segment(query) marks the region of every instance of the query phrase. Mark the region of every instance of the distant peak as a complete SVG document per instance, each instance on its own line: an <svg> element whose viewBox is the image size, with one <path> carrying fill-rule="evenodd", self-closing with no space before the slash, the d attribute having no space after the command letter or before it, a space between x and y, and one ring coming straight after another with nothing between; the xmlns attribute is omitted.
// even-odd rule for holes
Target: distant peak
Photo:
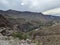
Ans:
<svg viewBox="0 0 60 45"><path fill-rule="evenodd" d="M9 11L14 11L16 10L8 9L10 10L6 10Z"/></svg>

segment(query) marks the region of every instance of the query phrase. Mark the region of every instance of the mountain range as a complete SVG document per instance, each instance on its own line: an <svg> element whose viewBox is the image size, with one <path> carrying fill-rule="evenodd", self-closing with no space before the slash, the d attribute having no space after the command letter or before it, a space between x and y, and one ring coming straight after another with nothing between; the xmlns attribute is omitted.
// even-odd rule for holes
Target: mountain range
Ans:
<svg viewBox="0 0 60 45"><path fill-rule="evenodd" d="M22 18L27 20L28 21L33 20L31 21L36 21L40 22L45 23L52 21L59 21L60 19L60 17L58 16L47 15L43 14L40 12L41 13L35 12L24 11L24 12L13 10L9 9L11 10L5 10L7 11L0 10L0 14L4 14L2 15L7 16L13 18Z"/></svg>

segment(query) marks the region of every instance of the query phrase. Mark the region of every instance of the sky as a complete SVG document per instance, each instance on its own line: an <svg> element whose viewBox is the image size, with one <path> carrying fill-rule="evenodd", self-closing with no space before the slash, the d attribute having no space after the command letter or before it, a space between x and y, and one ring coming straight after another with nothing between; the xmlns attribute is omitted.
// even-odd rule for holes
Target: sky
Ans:
<svg viewBox="0 0 60 45"><path fill-rule="evenodd" d="M39 12L43 12L51 9L58 8L60 7L60 0L0 0L0 10L6 10L11 9L21 11L26 11Z"/></svg>

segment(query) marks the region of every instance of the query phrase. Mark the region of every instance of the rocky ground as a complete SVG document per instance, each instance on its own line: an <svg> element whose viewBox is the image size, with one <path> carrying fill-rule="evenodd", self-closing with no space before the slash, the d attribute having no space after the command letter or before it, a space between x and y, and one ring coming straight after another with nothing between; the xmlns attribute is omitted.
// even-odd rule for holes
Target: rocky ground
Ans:
<svg viewBox="0 0 60 45"><path fill-rule="evenodd" d="M37 44L30 42L32 41L26 40L19 40L18 38L14 39L13 37L1 36L0 37L0 45L35 45Z"/></svg>

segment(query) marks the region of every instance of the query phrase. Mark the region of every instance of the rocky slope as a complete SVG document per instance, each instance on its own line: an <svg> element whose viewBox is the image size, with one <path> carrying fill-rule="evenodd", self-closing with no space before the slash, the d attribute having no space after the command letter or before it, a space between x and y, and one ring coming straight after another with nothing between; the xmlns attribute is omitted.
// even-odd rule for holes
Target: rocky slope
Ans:
<svg viewBox="0 0 60 45"><path fill-rule="evenodd" d="M0 15L0 27L9 27L10 26L10 22L1 14Z"/></svg>
<svg viewBox="0 0 60 45"><path fill-rule="evenodd" d="M37 44L30 42L32 41L26 40L19 40L18 38L14 39L13 37L9 37L0 35L0 45L35 45Z"/></svg>

